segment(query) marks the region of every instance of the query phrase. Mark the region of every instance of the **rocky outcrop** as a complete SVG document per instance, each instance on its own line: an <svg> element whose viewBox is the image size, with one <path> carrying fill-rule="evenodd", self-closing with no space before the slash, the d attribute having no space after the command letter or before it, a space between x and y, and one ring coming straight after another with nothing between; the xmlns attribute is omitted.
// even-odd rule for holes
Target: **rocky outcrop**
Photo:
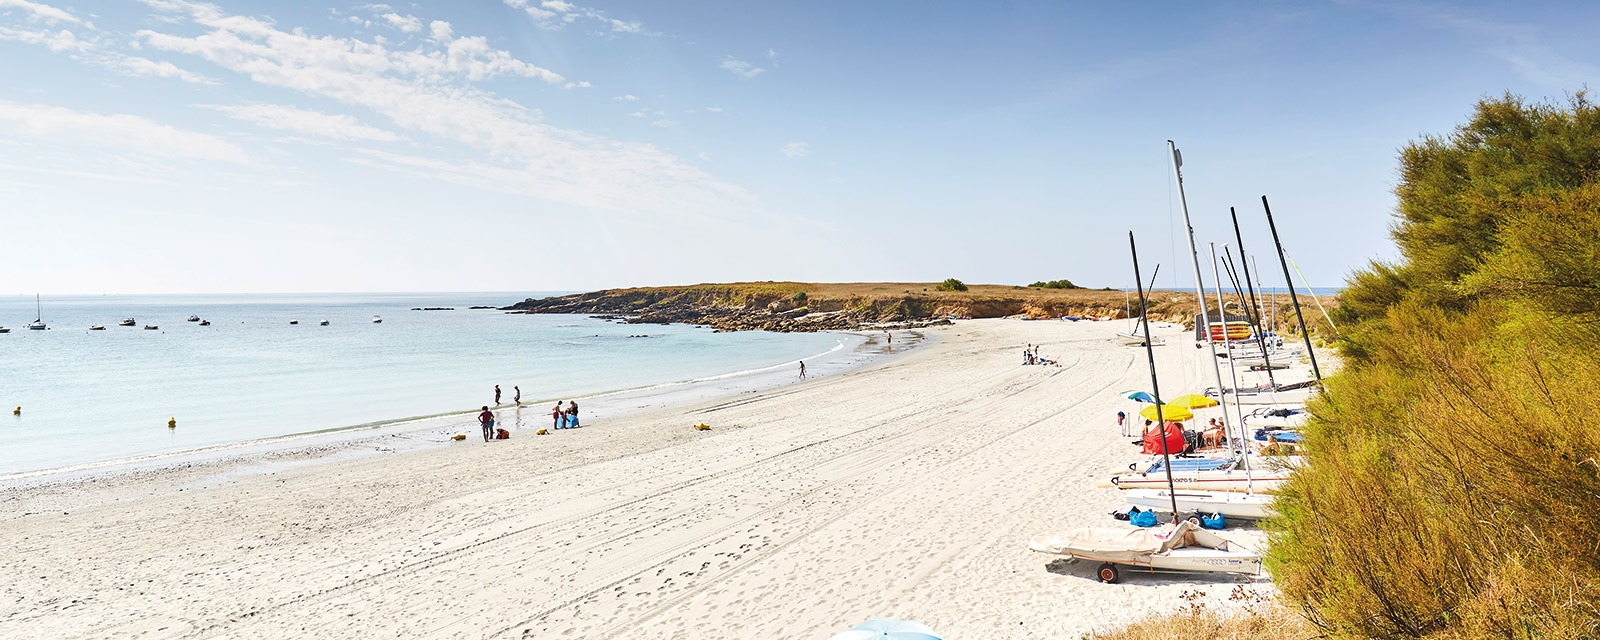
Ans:
<svg viewBox="0 0 1600 640"><path fill-rule="evenodd" d="M972 285L970 292L938 291L934 285L903 283L840 283L754 282L604 290L542 299L527 299L501 309L513 313L585 314L630 323L679 323L709 326L722 331L757 330L792 332L917 327L949 323L951 318L983 318L1006 317L1050 318L1065 316L1111 319L1126 318L1124 292L1109 290L1051 290L991 285ZM1196 306L1193 293L1154 291L1149 296L1151 318L1177 322L1191 321Z"/></svg>

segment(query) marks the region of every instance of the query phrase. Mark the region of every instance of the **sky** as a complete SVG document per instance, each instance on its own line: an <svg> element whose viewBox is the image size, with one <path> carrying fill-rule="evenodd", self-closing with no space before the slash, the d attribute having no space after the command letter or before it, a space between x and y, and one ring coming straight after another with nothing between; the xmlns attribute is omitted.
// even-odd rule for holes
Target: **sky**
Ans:
<svg viewBox="0 0 1600 640"><path fill-rule="evenodd" d="M1557 102L1600 77L1595 3L1273 2L680 2L525 0L389 3L0 0L0 294L417 291L539 291L754 280L1030 282L1065 278L1090 287L1133 285L1126 232L1136 232L1145 274L1161 264L1158 286L1194 286L1166 140L1183 150L1184 185L1204 263L1209 242L1236 244L1227 210L1238 207L1246 247L1277 285L1260 198L1269 196L1285 248L1313 286L1334 286L1369 260L1396 257L1389 235L1398 149L1422 136L1446 134L1468 118L1476 100L1507 93Z"/></svg>

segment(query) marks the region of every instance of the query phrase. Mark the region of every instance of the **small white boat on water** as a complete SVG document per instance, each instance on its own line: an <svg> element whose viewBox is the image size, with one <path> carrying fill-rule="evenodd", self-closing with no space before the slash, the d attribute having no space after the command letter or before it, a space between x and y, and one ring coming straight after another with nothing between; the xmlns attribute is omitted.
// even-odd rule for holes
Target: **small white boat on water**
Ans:
<svg viewBox="0 0 1600 640"><path fill-rule="evenodd" d="M89 330L94 331L106 330L106 327L102 325L95 323L97 324L92 324L89 328Z"/></svg>
<svg viewBox="0 0 1600 640"><path fill-rule="evenodd" d="M1277 512L1272 509L1273 495L1258 493L1242 493L1230 491L1178 490L1174 492L1163 489L1135 489L1122 492L1127 503L1161 512L1171 512L1174 496L1179 512L1218 513L1227 518L1256 520L1276 516Z"/></svg>
<svg viewBox="0 0 1600 640"><path fill-rule="evenodd" d="M319 326L329 326L329 321L325 319L319 321Z"/></svg>
<svg viewBox="0 0 1600 640"><path fill-rule="evenodd" d="M198 315L193 314L185 321L192 322L200 322Z"/></svg>
<svg viewBox="0 0 1600 640"><path fill-rule="evenodd" d="M157 330L160 328L156 325L146 325L142 328L145 330Z"/></svg>
<svg viewBox="0 0 1600 640"><path fill-rule="evenodd" d="M298 325L298 320L296 319L291 319L289 322L290 325Z"/></svg>
<svg viewBox="0 0 1600 640"><path fill-rule="evenodd" d="M0 326L0 334L9 333L10 329L3 326Z"/></svg>
<svg viewBox="0 0 1600 640"><path fill-rule="evenodd" d="M383 321L381 317L377 315L375 315L372 319L372 323L382 323Z"/></svg>
<svg viewBox="0 0 1600 640"><path fill-rule="evenodd" d="M130 317L123 320L124 321L118 322L119 326L137 326L135 319Z"/></svg>
<svg viewBox="0 0 1600 640"><path fill-rule="evenodd" d="M26 328L30 330L45 330L49 327L42 320L42 306L40 306L38 293L36 296L36 309L37 313L35 321L26 325Z"/></svg>
<svg viewBox="0 0 1600 640"><path fill-rule="evenodd" d="M1029 548L1034 551L1101 563L1096 572L1101 582L1112 583L1119 581L1124 567L1143 572L1186 572L1259 574L1262 567L1261 554L1199 527L1197 522L1191 519L1150 529L1125 529L1085 528L1062 534L1036 536L1029 542Z"/></svg>
<svg viewBox="0 0 1600 640"><path fill-rule="evenodd" d="M1201 490L1251 492L1274 492L1287 480L1292 472L1301 462L1301 458L1293 456L1251 456L1250 463L1252 468L1247 472L1236 458L1171 458L1172 472L1171 488L1175 490ZM1121 489L1169 489L1165 465L1159 456L1154 456L1150 461L1130 465L1131 471L1110 477L1112 486Z"/></svg>

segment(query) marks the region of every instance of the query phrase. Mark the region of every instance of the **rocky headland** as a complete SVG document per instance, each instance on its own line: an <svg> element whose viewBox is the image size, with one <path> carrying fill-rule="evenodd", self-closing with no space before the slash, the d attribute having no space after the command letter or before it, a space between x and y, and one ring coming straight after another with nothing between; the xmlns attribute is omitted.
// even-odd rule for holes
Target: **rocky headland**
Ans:
<svg viewBox="0 0 1600 640"><path fill-rule="evenodd" d="M511 313L588 314L631 323L662 324L679 323L709 326L721 331L762 330L784 332L910 328L949 323L952 318L987 318L1016 316L1038 319L1066 316L1102 319L1126 318L1124 292L1117 290L1058 289L997 285L970 285L966 291L941 291L936 283L828 283L754 282L613 289L539 299L527 299L501 309ZM1192 292L1150 291L1152 318L1180 322L1190 319L1195 304Z"/></svg>

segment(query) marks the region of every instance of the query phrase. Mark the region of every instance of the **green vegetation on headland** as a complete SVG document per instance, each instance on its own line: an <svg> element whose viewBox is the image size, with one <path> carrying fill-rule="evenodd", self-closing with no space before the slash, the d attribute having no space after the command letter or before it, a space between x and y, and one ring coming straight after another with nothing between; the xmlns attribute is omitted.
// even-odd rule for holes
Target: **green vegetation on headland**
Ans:
<svg viewBox="0 0 1600 640"><path fill-rule="evenodd" d="M1061 316L1125 318L1125 293L1120 291L1069 289L1031 289L1002 285L962 285L958 290L943 289L944 283L833 283L753 282L616 289L519 302L504 309L532 313L612 314L625 317L631 322L704 324L722 330L809 331L879 327L922 326L956 318L990 318L1014 316L1052 318ZM1180 321L1190 320L1196 306L1192 292L1150 291L1152 318Z"/></svg>
<svg viewBox="0 0 1600 640"><path fill-rule="evenodd" d="M1311 408L1315 417L1306 430L1310 464L1294 476L1275 504L1283 516L1270 522L1269 566L1285 598L1315 630L1289 626L1251 637L1282 638L1574 639L1600 637L1600 403L1600 111L1580 92L1563 105L1528 104L1513 95L1479 102L1472 120L1447 137L1426 137L1402 149L1395 238L1403 255L1396 264L1374 263L1352 275L1335 313L1344 365ZM1207 614L1213 630L1187 634L1192 638L1235 638L1241 624L1261 624L1260 615L1226 619Z"/></svg>

